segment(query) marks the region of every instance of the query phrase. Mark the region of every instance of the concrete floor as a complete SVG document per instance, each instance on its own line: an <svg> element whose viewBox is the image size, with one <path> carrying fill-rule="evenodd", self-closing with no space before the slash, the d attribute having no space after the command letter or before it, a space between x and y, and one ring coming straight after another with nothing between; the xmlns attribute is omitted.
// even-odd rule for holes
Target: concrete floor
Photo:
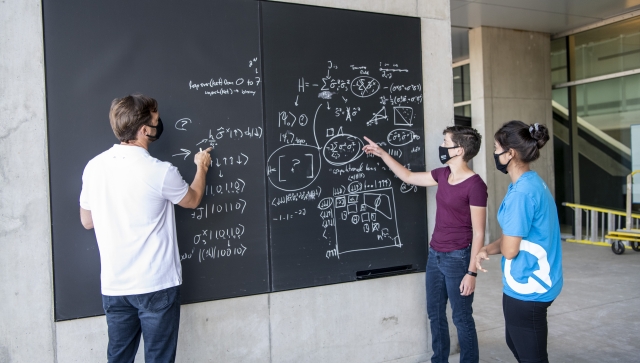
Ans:
<svg viewBox="0 0 640 363"><path fill-rule="evenodd" d="M627 363L640 362L640 253L629 249L622 255L614 255L610 248L563 242L564 287L560 295L548 310L549 334L548 352L550 362L591 362L598 363L621 362ZM491 260L484 262L488 272L478 276L474 304L474 315L478 333L481 362L516 362L504 340L504 323L501 305L502 287L500 265L501 256L492 256ZM449 363L459 363L459 355L450 356Z"/></svg>

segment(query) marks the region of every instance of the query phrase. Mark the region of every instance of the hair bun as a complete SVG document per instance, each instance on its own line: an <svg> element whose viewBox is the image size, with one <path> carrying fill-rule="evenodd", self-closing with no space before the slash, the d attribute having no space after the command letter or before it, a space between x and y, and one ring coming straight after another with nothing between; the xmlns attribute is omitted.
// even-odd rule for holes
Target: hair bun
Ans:
<svg viewBox="0 0 640 363"><path fill-rule="evenodd" d="M543 124L535 123L529 126L529 132L532 138L536 140L538 149L541 149L545 145L549 138L548 128Z"/></svg>

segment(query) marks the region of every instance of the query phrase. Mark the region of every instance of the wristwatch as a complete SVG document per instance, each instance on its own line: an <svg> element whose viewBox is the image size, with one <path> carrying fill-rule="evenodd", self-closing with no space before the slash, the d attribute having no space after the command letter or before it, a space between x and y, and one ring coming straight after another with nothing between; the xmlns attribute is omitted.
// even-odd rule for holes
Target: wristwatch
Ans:
<svg viewBox="0 0 640 363"><path fill-rule="evenodd" d="M477 277L477 273L475 272L473 272L469 270L468 269L467 274L472 276Z"/></svg>

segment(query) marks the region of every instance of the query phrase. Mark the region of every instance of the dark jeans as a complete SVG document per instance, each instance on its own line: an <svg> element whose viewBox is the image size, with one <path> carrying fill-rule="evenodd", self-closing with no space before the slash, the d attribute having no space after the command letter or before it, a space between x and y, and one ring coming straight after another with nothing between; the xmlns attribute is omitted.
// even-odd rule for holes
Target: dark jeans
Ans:
<svg viewBox="0 0 640 363"><path fill-rule="evenodd" d="M133 363L139 346L141 333L144 337L145 362L175 362L180 315L180 286L166 289L144 294L120 296L102 296L103 304L107 319L109 340L107 353L109 363Z"/></svg>
<svg viewBox="0 0 640 363"><path fill-rule="evenodd" d="M451 303L453 321L456 327L461 350L460 363L475 363L479 361L478 343L474 320L472 314L473 293L468 296L461 296L459 287L468 270L470 259L470 247L462 249L450 252L437 252L430 248L427 264L426 275L427 312L429 317L431 330L433 355L431 359L432 363L448 362L450 351L450 342L446 308L448 298Z"/></svg>
<svg viewBox="0 0 640 363"><path fill-rule="evenodd" d="M522 301L503 294L503 310L505 321L505 335L507 344L518 362L523 363L548 363L547 346L548 325L547 324L547 309L553 302L546 302Z"/></svg>

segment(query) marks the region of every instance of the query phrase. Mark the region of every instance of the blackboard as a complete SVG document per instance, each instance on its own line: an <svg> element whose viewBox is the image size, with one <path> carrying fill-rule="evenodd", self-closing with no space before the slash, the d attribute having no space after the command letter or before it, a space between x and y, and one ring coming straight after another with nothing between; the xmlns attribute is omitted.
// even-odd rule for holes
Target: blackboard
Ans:
<svg viewBox="0 0 640 363"><path fill-rule="evenodd" d="M109 126L108 113L111 100L137 91L158 99L160 116L165 124L165 131L161 139L150 146L151 155L176 165L187 182L191 184L195 171L192 154L201 147L214 146L212 156L215 164L207 176L207 191L200 207L194 211L175 206L183 273L182 302L186 303L267 292L269 288L264 145L260 40L259 2L246 0L182 1L117 0L105 2L89 2L77 0L44 1L44 21L51 203L56 321L103 314L100 292L100 263L94 231L85 231L79 223L78 202L83 168L89 160L118 142Z"/></svg>
<svg viewBox="0 0 640 363"><path fill-rule="evenodd" d="M401 162L417 172L424 169L420 19L249 0L183 1L118 0L98 3L64 0L43 2L55 308L56 321L103 314L100 293L100 261L94 231L83 230L78 216L82 169L90 159L117 143L107 119L111 100L137 91L157 99L165 130L160 140L150 145L151 156L174 163L189 184L194 176L193 154L197 149L212 146L213 167L209 172L204 200L196 211L175 207L183 276L182 303L190 303L348 281L371 276L424 270L426 255L426 191L400 182L379 160L362 154L363 135L379 142Z"/></svg>
<svg viewBox="0 0 640 363"><path fill-rule="evenodd" d="M404 165L415 171L425 171L423 140L424 130L420 25L420 19L305 6L267 2L262 4L266 136L271 262L273 291L356 280L373 272L403 270L424 270L426 259L426 198L424 189L405 184L392 174L380 159L362 154L363 135L379 143Z"/></svg>

